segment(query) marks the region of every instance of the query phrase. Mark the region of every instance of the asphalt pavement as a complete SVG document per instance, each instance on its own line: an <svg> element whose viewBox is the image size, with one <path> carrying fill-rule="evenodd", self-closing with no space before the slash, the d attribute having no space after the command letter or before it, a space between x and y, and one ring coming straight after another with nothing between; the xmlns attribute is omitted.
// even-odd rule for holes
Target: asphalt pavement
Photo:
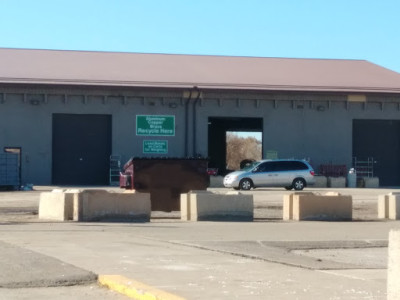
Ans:
<svg viewBox="0 0 400 300"><path fill-rule="evenodd" d="M0 299L117 299L125 299L123 295L100 286L96 278L116 278L108 275L116 275L133 285L144 284L148 288L163 293L165 299L181 298L186 299L386 299L387 253L388 234L391 229L400 228L400 222L376 219L378 196L398 189L343 189L338 192L353 195L353 222L282 221L282 200L287 191L276 189L264 189L247 192L255 194L255 222L184 222L179 219L179 212L168 213L154 212L150 223L61 222L38 220L37 210L40 191L24 192L0 192ZM311 190L322 194L326 190ZM214 189L220 193L224 189Z"/></svg>

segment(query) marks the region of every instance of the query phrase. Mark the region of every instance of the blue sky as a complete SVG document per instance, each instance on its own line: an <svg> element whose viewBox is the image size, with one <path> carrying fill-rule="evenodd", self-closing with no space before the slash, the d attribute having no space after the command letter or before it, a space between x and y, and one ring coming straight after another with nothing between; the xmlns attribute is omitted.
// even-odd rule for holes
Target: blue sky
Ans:
<svg viewBox="0 0 400 300"><path fill-rule="evenodd" d="M19 48L108 51L247 56L313 58L365 59L400 73L400 0L337 0L333 1L319 0L236 0L69 0L0 0L0 47Z"/></svg>

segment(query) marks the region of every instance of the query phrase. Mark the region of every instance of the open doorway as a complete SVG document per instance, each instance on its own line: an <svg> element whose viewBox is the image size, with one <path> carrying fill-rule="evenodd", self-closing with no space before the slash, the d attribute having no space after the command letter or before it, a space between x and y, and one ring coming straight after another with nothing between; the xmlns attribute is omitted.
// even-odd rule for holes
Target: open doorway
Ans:
<svg viewBox="0 0 400 300"><path fill-rule="evenodd" d="M239 118L217 117L210 117L208 121L208 145L209 167L218 169L218 175L225 175L229 170L227 167L227 133L235 133L240 137L244 137L256 133L260 136L261 143L260 144L260 151L262 154L262 146L263 118ZM245 156L242 160L246 159Z"/></svg>

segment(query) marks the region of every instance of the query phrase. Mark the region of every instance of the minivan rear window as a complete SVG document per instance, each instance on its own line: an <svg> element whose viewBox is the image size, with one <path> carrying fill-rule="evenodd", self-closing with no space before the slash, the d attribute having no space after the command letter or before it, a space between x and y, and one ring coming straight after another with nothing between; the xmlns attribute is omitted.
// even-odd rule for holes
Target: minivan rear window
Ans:
<svg viewBox="0 0 400 300"><path fill-rule="evenodd" d="M294 161L290 162L292 163L292 170L304 170L308 169L308 167L305 163L298 161Z"/></svg>

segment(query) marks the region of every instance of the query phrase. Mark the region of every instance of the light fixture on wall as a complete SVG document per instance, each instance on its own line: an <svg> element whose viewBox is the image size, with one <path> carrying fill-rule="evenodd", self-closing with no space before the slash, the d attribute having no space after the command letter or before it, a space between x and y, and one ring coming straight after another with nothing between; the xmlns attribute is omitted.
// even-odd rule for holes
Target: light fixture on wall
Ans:
<svg viewBox="0 0 400 300"><path fill-rule="evenodd" d="M321 111L319 112L325 111L325 107L321 105L320 105L316 107L317 111Z"/></svg>
<svg viewBox="0 0 400 300"><path fill-rule="evenodd" d="M366 96L367 95L359 94L349 94L347 97L348 102L365 102L367 101Z"/></svg>

